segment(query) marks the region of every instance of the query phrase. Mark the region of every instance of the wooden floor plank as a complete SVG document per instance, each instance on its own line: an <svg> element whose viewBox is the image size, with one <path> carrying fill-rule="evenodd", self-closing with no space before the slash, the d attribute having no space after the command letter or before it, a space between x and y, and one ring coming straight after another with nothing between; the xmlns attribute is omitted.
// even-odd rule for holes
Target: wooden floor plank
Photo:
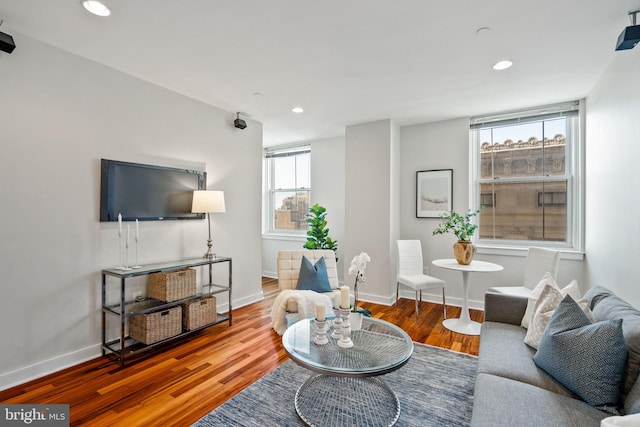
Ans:
<svg viewBox="0 0 640 427"><path fill-rule="evenodd" d="M263 278L264 300L235 310L233 327L224 322L194 335L174 346L147 353L145 357L127 363L124 368L107 358L98 358L59 372L0 392L0 402L37 404L66 403L71 405L71 426L188 426L284 362L288 357L282 346L281 337L272 330L269 313L277 292L277 280ZM366 302L358 303L361 307L371 311L373 316L393 323L404 329L414 341L477 355L480 337L462 335L450 331L442 326L443 314L441 305L424 302L419 303L419 316L415 315L414 300L402 299L392 307ZM447 306L448 317L459 317L460 307ZM471 309L471 318L480 323L483 319L483 312Z"/></svg>

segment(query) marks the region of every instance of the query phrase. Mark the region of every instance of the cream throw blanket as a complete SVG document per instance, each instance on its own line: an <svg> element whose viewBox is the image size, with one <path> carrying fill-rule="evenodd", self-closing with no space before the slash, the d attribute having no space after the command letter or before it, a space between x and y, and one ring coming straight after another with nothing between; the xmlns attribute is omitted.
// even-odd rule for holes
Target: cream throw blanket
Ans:
<svg viewBox="0 0 640 427"><path fill-rule="evenodd" d="M289 289L282 290L276 298L271 311L271 316L273 329L281 336L287 328L286 310L289 299L295 299L298 309L298 317L301 319L308 318L312 318L316 316L316 303L324 303L327 315L333 315L332 306L332 301L330 297L331 293L320 293L309 290L294 290Z"/></svg>

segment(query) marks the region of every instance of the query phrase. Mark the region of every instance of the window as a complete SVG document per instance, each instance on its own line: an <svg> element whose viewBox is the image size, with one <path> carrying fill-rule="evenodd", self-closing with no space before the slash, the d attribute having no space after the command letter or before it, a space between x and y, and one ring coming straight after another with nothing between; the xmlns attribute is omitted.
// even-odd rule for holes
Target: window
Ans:
<svg viewBox="0 0 640 427"><path fill-rule="evenodd" d="M481 193L480 198L480 205L485 208L490 207L494 207L495 205L495 193Z"/></svg>
<svg viewBox="0 0 640 427"><path fill-rule="evenodd" d="M471 119L472 168L474 181L472 187L473 206L480 206L478 245L483 246L530 246L534 244L580 250L582 238L580 234L582 213L580 166L582 162L582 153L580 140L579 103L575 102L544 107L537 109L487 117L475 117Z"/></svg>
<svg viewBox="0 0 640 427"><path fill-rule="evenodd" d="M310 198L310 159L311 151L309 145L277 149L276 147L266 150L265 154L267 165L266 169L267 175L266 219L268 232L291 232L298 233L306 232L307 228L306 220L308 213Z"/></svg>

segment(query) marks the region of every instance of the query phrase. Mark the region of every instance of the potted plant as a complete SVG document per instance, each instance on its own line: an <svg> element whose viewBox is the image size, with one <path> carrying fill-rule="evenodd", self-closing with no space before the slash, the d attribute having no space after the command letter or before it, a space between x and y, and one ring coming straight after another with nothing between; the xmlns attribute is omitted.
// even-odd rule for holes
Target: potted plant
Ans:
<svg viewBox="0 0 640 427"><path fill-rule="evenodd" d="M352 308L352 312L360 313L368 317L372 316L371 315L370 311L357 307L358 297L358 284L365 282L365 271L367 264L371 260L369 256L366 252L361 252L360 254L354 257L352 261L349 269L347 274L355 275L354 291L354 295L355 299L354 304Z"/></svg>
<svg viewBox="0 0 640 427"><path fill-rule="evenodd" d="M458 240L453 246L455 258L459 264L466 265L470 263L475 252L475 246L471 243L471 239L477 227L471 220L478 215L480 210L470 211L466 214L462 215L454 211L447 211L441 215L442 221L435 230L434 229L432 235L443 234L452 232Z"/></svg>
<svg viewBox="0 0 640 427"><path fill-rule="evenodd" d="M337 241L332 240L328 235L329 231L327 227L326 214L326 208L323 207L316 203L308 209L310 213L305 221L309 224L309 228L307 232L307 239L303 247L310 250L319 249L329 249L335 252L337 249Z"/></svg>

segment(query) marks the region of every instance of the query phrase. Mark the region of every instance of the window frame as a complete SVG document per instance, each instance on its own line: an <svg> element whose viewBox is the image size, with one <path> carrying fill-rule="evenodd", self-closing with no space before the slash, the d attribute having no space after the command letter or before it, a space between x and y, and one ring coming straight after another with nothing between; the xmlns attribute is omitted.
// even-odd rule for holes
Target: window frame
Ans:
<svg viewBox="0 0 640 427"><path fill-rule="evenodd" d="M303 238L306 236L307 230L285 229L275 229L275 193L296 192L305 191L309 194L309 203L311 199L311 144L303 144L269 147L264 150L265 174L265 188L263 208L263 234L273 236ZM300 156L298 155L309 154L309 187L289 188L274 188L276 170L273 159L281 157Z"/></svg>
<svg viewBox="0 0 640 427"><path fill-rule="evenodd" d="M584 252L584 168L585 161L584 138L585 121L584 100L569 102L491 115L470 117L470 181L469 202L471 207L479 207L482 197L480 185L491 181L498 182L495 178L489 179L481 178L481 156L479 136L479 129L501 125L517 124L560 117L562 113L572 110L576 112L571 114L577 119L571 121L567 128L565 151L565 175L546 175L544 182L566 180L567 190L567 242L532 240L482 239L478 236L474 240L479 253L505 255L525 255L529 246L540 246L560 250L565 258L582 259ZM517 178L503 178L498 181L502 183L515 182L540 181L540 177L519 177Z"/></svg>

